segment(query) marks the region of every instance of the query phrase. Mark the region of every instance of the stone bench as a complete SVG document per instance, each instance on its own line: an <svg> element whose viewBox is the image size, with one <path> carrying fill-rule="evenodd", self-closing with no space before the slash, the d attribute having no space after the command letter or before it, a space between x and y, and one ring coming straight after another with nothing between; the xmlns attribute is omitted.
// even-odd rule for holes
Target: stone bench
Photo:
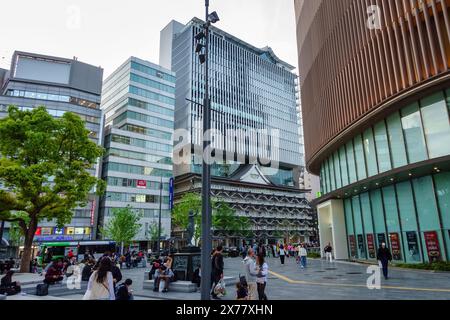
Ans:
<svg viewBox="0 0 450 320"><path fill-rule="evenodd" d="M169 288L170 291L177 292L192 293L197 291L197 284L193 283L190 281L176 281L170 283ZM154 280L148 280L148 273L147 271L146 276L146 277L143 284L143 289L146 290L153 290L154 286ZM237 281L237 277L224 277L225 283L227 287L232 286L233 286L233 288Z"/></svg>

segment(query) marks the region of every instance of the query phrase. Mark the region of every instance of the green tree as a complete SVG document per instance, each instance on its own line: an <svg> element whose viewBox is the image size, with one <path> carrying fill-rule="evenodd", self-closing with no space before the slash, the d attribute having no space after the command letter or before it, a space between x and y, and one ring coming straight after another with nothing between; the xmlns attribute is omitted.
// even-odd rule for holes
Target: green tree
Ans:
<svg viewBox="0 0 450 320"><path fill-rule="evenodd" d="M249 218L237 216L235 210L231 208L228 204L221 199L211 199L212 215L212 225L214 230L224 232L230 235L240 235L244 236L248 234L248 230L250 226ZM189 223L188 219L190 210L197 214L194 219L195 223L195 231L194 236L196 243L199 239L201 234L201 220L202 200L199 194L195 193L187 193L182 198L175 206L173 211L172 218L173 225L182 229L186 229Z"/></svg>
<svg viewBox="0 0 450 320"><path fill-rule="evenodd" d="M197 242L200 237L201 231L201 219L202 201L200 195L196 193L186 193L181 199L174 207L172 214L172 222L174 226L184 230L186 230L188 226L189 220L189 213L191 209L196 215L194 219L195 225L194 240Z"/></svg>
<svg viewBox="0 0 450 320"><path fill-rule="evenodd" d="M16 247L23 243L24 239L24 235L23 230L22 230L17 222L12 222L9 229L9 241L11 245Z"/></svg>
<svg viewBox="0 0 450 320"><path fill-rule="evenodd" d="M250 222L247 217L237 216L235 210L230 207L227 203L220 199L214 202L213 215L213 226L216 231L220 231L224 232L230 236L233 235L246 236L250 227Z"/></svg>
<svg viewBox="0 0 450 320"><path fill-rule="evenodd" d="M107 238L121 244L121 254L123 254L123 250L124 246L129 246L138 233L141 227L140 219L142 218L142 214L136 214L130 206L125 207L127 208L117 208L112 211L112 218L108 220L105 226L100 228L100 233L102 234L103 238Z"/></svg>
<svg viewBox="0 0 450 320"><path fill-rule="evenodd" d="M21 262L20 272L28 272L31 255L31 251L35 233L39 222L45 220L50 221L55 220L59 228L71 221L74 207L87 205L88 194L95 187L97 194L103 194L105 186L104 182L92 176L89 171L103 153L103 149L89 139L89 133L80 117L72 113L66 113L60 118L54 118L47 112L45 107L39 107L29 111L21 111L16 107L10 106L8 110L8 116L0 121L0 182L5 190L0 190L0 220L17 222L24 235L24 250Z"/></svg>
<svg viewBox="0 0 450 320"><path fill-rule="evenodd" d="M154 222L150 224L148 229L147 232L147 238L151 241L153 242L153 248L155 247L154 244L158 241L159 235L159 224L155 222ZM165 232L165 230L162 226L161 228L161 234L162 236Z"/></svg>

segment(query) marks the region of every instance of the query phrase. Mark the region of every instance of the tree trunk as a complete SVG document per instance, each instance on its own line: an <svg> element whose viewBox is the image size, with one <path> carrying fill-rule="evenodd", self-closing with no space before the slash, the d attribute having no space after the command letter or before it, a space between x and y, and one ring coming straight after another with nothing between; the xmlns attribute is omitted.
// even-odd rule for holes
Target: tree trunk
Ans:
<svg viewBox="0 0 450 320"><path fill-rule="evenodd" d="M121 245L121 250L120 254L123 255L124 243L122 240Z"/></svg>
<svg viewBox="0 0 450 320"><path fill-rule="evenodd" d="M30 271L30 264L32 252L32 246L35 234L37 227L37 221L31 220L33 221L30 221L28 229L24 232L25 236L24 245L24 251L22 255L20 267L20 273L29 273Z"/></svg>

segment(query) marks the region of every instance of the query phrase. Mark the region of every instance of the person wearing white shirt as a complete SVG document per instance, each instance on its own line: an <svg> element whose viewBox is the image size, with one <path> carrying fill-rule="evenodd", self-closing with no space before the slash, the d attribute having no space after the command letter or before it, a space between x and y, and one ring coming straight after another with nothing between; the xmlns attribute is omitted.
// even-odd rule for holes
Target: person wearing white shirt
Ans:
<svg viewBox="0 0 450 320"><path fill-rule="evenodd" d="M82 300L115 300L115 296L113 280L113 276L111 270L111 261L109 257L103 257L101 261L97 270L93 272L89 279L87 290Z"/></svg>
<svg viewBox="0 0 450 320"><path fill-rule="evenodd" d="M301 269L306 268L307 260L307 251L304 244L301 244L299 247L299 251L300 263Z"/></svg>

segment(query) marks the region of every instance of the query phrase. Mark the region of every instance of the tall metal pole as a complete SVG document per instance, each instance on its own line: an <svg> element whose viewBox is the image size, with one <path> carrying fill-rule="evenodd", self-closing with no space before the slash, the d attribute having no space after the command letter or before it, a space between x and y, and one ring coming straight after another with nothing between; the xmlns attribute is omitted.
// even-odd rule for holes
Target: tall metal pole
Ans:
<svg viewBox="0 0 450 320"><path fill-rule="evenodd" d="M202 182L202 230L201 266L202 270L201 293L201 300L210 300L211 284L211 275L212 271L211 258L212 245L211 236L211 219L210 196L211 181L210 180L210 156L205 153L210 144L210 131L211 121L208 76L209 78L209 72L208 67L209 61L209 24L208 20L209 12L209 0L205 0L205 7L206 11L205 20L205 34L206 38L205 51L205 91L203 111L203 151Z"/></svg>
<svg viewBox="0 0 450 320"><path fill-rule="evenodd" d="M158 226L158 230L157 249L157 255L160 255L160 251L161 233L161 225L162 207L162 199L163 181L161 176L160 185L160 190L159 205L159 209Z"/></svg>

